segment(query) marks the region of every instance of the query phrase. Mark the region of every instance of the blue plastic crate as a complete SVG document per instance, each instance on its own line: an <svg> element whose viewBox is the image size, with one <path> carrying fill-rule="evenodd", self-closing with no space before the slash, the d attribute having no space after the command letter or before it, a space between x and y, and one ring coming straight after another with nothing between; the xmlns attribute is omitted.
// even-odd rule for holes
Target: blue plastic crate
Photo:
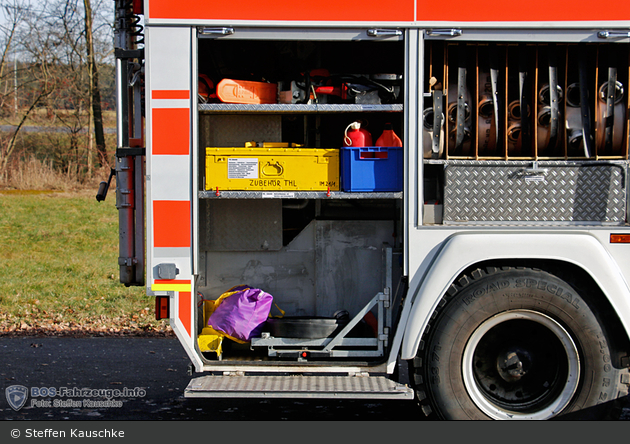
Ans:
<svg viewBox="0 0 630 444"><path fill-rule="evenodd" d="M403 190L403 152L401 147L343 147L340 151L341 191L352 192L397 192Z"/></svg>

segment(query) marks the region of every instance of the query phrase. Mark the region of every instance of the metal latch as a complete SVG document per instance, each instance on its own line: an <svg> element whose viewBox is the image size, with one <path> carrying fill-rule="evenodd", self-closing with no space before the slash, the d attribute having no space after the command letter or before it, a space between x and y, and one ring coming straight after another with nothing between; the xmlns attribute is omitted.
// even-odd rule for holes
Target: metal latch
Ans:
<svg viewBox="0 0 630 444"><path fill-rule="evenodd" d="M429 29L426 31L427 35L431 36L454 37L461 36L463 33L462 29L459 29L454 28L450 29Z"/></svg>
<svg viewBox="0 0 630 444"><path fill-rule="evenodd" d="M522 171L524 179L526 183L531 183L544 182L546 176L548 172L548 168L540 168L537 161L534 161L531 168L524 168Z"/></svg>
<svg viewBox="0 0 630 444"><path fill-rule="evenodd" d="M398 29L368 29L367 31L367 35L371 37L389 37L402 36L402 31Z"/></svg>
<svg viewBox="0 0 630 444"><path fill-rule="evenodd" d="M607 31L599 31L598 33L598 37L601 38L605 39L612 38L629 38L630 36L630 32L626 31L611 31L605 30Z"/></svg>
<svg viewBox="0 0 630 444"><path fill-rule="evenodd" d="M224 35L222 36L231 35L235 33L235 32L234 28L230 27L203 27L198 29L199 33L202 35L219 35L217 36Z"/></svg>
<svg viewBox="0 0 630 444"><path fill-rule="evenodd" d="M548 168L540 168L538 162L534 161L531 168L526 168L523 170L525 174L530 175L545 175L549 172Z"/></svg>

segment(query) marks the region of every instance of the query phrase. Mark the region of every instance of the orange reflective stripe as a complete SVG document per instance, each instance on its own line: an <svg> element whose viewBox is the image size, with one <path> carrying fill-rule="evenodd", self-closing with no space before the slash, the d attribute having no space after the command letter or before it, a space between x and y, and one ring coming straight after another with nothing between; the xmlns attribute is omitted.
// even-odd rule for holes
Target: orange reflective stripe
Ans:
<svg viewBox="0 0 630 444"><path fill-rule="evenodd" d="M394 5L377 0L363 0L358 4L353 1L340 2L336 0L319 0L316 7L301 7L293 0L240 0L226 1L188 0L184 2L175 2L171 0L149 0L149 17L153 19L159 18L168 19L211 19L269 21L324 21L328 22L385 21L414 21L414 0L399 0Z"/></svg>
<svg viewBox="0 0 630 444"><path fill-rule="evenodd" d="M163 201L157 200L153 202L153 227L154 247L191 247L191 206L189 201Z"/></svg>
<svg viewBox="0 0 630 444"><path fill-rule="evenodd" d="M201 0L188 0L184 2L174 2L170 0L149 0L149 17L153 19L221 20L286 21L359 22L468 21L488 22L611 21L630 20L630 2L616 2L614 8L596 8L591 0L577 0L570 2L563 0L536 0L527 3L527 8L517 2L506 2L502 0L484 0L473 2L466 0L445 0L436 7L427 1L401 0L385 3L379 0L363 0L359 5L353 1L321 0L317 3L317 7L307 8L296 7L294 0L235 0L228 2Z"/></svg>
<svg viewBox="0 0 630 444"><path fill-rule="evenodd" d="M151 94L152 99L190 99L190 91L186 90L153 90Z"/></svg>
<svg viewBox="0 0 630 444"><path fill-rule="evenodd" d="M179 306L178 304L179 312L179 318L187 332L191 337L191 292L179 292Z"/></svg>
<svg viewBox="0 0 630 444"><path fill-rule="evenodd" d="M508 21L527 22L556 21L560 22L575 21L595 21L628 20L630 16L630 2L617 2L613 8L594 7L592 0L576 0L569 2L562 0L537 0L527 1L527 8L517 2L506 2L502 0L485 0L474 2L467 0L445 0L436 8L427 8L426 2L418 2L418 7L416 21L468 21L491 22L504 22Z"/></svg>
<svg viewBox="0 0 630 444"><path fill-rule="evenodd" d="M152 154L157 155L188 155L190 151L190 110L187 108L154 108L152 111Z"/></svg>

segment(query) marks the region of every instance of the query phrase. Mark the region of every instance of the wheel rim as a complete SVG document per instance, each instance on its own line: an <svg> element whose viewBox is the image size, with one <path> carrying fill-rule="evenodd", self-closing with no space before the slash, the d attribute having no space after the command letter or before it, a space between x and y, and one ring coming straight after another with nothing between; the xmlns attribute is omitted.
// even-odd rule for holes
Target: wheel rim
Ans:
<svg viewBox="0 0 630 444"><path fill-rule="evenodd" d="M560 413L570 402L578 387L580 375L579 353L573 340L566 330L553 319L543 314L527 310L511 310L492 317L478 327L467 342L463 357L463 379L468 394L480 410L493 419L548 419Z"/></svg>

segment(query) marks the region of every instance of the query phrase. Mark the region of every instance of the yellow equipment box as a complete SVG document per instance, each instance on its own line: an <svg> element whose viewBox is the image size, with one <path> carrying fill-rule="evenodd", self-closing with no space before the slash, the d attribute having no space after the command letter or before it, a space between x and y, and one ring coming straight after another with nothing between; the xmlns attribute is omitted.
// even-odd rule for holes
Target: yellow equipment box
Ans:
<svg viewBox="0 0 630 444"><path fill-rule="evenodd" d="M299 191L338 191L340 179L339 168L339 149L325 149L250 147L245 148L206 148L206 190L233 190L256 191L282 191L286 190Z"/></svg>

